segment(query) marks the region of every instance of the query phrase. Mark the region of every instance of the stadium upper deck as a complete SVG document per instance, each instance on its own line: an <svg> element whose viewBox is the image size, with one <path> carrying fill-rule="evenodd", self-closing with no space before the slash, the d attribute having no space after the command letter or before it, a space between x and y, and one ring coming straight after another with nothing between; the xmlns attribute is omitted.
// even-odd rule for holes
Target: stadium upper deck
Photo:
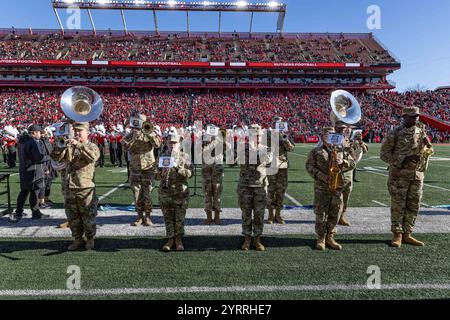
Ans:
<svg viewBox="0 0 450 320"><path fill-rule="evenodd" d="M253 33L171 33L137 32L125 34L121 32L98 32L94 35L82 31L61 33L55 30L10 30L2 29L0 33L0 59L83 60L138 61L245 62L292 62L315 63L358 63L365 66L384 66L399 67L399 61L371 34L331 34L309 33L305 34Z"/></svg>

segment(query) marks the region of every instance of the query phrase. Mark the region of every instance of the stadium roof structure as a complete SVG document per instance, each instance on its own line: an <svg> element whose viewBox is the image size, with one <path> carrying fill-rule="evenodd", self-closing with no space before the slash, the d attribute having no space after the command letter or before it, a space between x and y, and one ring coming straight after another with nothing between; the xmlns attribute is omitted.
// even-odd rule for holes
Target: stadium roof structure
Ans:
<svg viewBox="0 0 450 320"><path fill-rule="evenodd" d="M77 8L87 10L88 15L94 32L96 32L94 21L90 10L120 10L125 33L128 33L125 15L125 10L148 10L153 12L155 31L158 32L158 28L157 11L186 11L187 32L190 33L189 11L215 12L219 12L218 29L219 35L221 31L222 12L251 12L249 32L252 32L253 21L254 13L278 13L278 18L276 27L276 31L282 33L283 29L287 5L279 2L273 1L265 3L250 3L245 1L227 2L204 1L196 2L174 1L173 0L165 1L135 0L52 0L52 5L59 24L64 34L64 28L61 22L57 9Z"/></svg>

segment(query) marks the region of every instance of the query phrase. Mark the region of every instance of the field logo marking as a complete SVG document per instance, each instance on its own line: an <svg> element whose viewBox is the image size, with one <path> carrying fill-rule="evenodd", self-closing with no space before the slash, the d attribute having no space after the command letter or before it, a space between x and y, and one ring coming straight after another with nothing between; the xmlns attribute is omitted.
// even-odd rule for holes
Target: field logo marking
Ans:
<svg viewBox="0 0 450 320"><path fill-rule="evenodd" d="M67 274L70 274L66 282L66 286L68 290L80 290L81 288L81 270L79 266L75 265L69 265L67 269Z"/></svg>
<svg viewBox="0 0 450 320"><path fill-rule="evenodd" d="M369 290L380 289L381 289L381 271L379 266L375 265L370 265L367 269L367 274L369 274L369 276L367 280L367 287Z"/></svg>

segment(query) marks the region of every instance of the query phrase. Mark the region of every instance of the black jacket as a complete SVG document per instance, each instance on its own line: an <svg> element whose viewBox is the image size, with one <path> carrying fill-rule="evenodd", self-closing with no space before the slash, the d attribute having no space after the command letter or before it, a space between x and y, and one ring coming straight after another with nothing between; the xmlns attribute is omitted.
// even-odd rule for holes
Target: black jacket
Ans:
<svg viewBox="0 0 450 320"><path fill-rule="evenodd" d="M42 149L42 144L27 134L25 134L20 137L18 142L19 158L19 168L20 184L21 190L27 190L29 191L38 189L44 187L44 178L45 164L48 159L48 157Z"/></svg>

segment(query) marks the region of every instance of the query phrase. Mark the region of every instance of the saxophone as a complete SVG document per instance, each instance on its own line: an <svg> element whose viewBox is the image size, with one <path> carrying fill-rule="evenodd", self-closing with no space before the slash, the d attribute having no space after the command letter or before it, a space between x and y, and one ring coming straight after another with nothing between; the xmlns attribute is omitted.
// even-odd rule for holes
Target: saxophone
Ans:
<svg viewBox="0 0 450 320"><path fill-rule="evenodd" d="M433 148L429 145L425 145L419 155L420 159L418 163L417 170L417 171L424 172L426 171L428 167L429 161L430 156L434 154L434 152Z"/></svg>
<svg viewBox="0 0 450 320"><path fill-rule="evenodd" d="M342 185L342 174L341 176L342 171L339 167L337 163L337 151L335 146L334 145L331 154L331 158L329 162L329 178L330 176L329 184L329 188L331 192L336 192L337 188Z"/></svg>

